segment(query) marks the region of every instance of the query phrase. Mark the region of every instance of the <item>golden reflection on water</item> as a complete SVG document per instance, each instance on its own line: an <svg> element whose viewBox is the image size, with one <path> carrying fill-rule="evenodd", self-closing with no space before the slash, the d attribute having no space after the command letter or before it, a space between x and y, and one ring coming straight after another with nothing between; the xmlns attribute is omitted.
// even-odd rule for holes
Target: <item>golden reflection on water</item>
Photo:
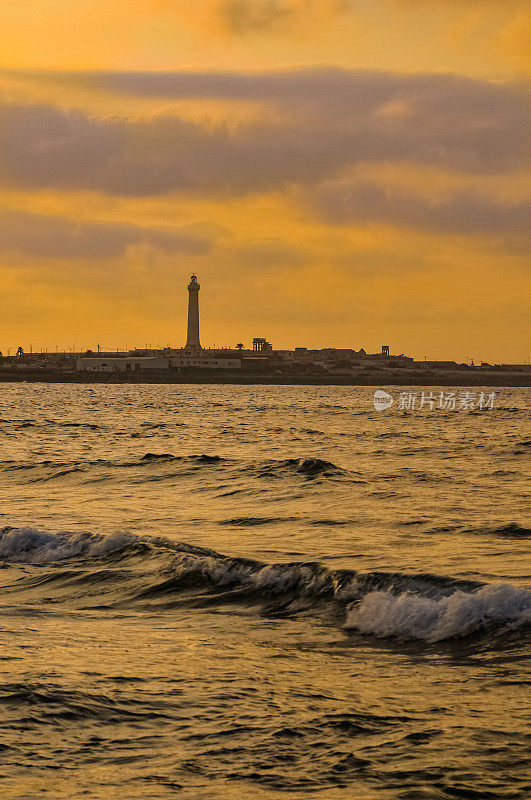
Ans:
<svg viewBox="0 0 531 800"><path fill-rule="evenodd" d="M18 385L6 388L0 410L6 445L0 462L2 515L0 588L2 677L0 687L1 794L7 798L173 798L305 798L313 792L328 800L348 796L380 800L470 797L513 798L526 795L524 698L525 526L520 498L525 481L525 390L504 389L499 409L487 415L380 414L371 408L371 390L304 387L67 387L60 405L51 388ZM377 621L366 636L344 627L350 611L378 591L399 601L413 598L408 638L379 638ZM448 596L455 603L452 622L473 635L432 642L413 613L426 614L426 598L438 614ZM479 582L510 584L490 622L475 593Z"/></svg>

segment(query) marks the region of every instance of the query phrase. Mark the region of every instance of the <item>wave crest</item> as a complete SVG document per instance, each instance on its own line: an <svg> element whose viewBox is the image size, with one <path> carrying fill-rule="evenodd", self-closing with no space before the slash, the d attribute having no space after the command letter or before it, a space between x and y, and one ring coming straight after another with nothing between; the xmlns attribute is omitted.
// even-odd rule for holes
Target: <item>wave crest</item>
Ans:
<svg viewBox="0 0 531 800"><path fill-rule="evenodd" d="M140 537L133 534L119 532L109 535L104 535L87 532L48 533L34 528L17 528L8 526L0 530L0 557L11 563L24 563L36 565L51 564L73 559L105 558L122 551L138 552L139 547L163 548L173 555L175 551L194 555L223 557L214 551L185 543L172 542L162 537Z"/></svg>
<svg viewBox="0 0 531 800"><path fill-rule="evenodd" d="M0 532L0 557L10 561L34 564L41 564L80 557L103 556L134 542L136 538L132 534L118 533L106 537L90 533L68 534L61 535L43 532L32 528L15 528L5 527Z"/></svg>
<svg viewBox="0 0 531 800"><path fill-rule="evenodd" d="M481 584L448 576L394 572L361 572L351 569L330 569L317 562L302 561L270 564L247 558L226 556L208 548L161 538L122 533L106 536L90 533L49 533L30 528L7 527L0 530L0 557L8 563L27 564L33 567L24 578L17 575L15 584L3 586L8 593L23 588L34 593L38 603L42 601L39 586L45 584L57 601L70 598L84 603L97 596L99 605L127 607L140 603L154 608L242 605L258 608L267 615L284 616L309 611L335 620L347 630L388 638L411 639L432 642L495 631L502 634L531 622L531 590L506 584ZM67 581L64 563L69 561Z"/></svg>
<svg viewBox="0 0 531 800"><path fill-rule="evenodd" d="M434 642L459 637L486 630L494 625L505 624L510 628L531 622L531 591L506 584L485 585L473 592L456 591L449 595L438 599L431 598L407 592L397 595L387 591L371 592L363 597L360 603L348 611L345 628L382 637L396 637Z"/></svg>

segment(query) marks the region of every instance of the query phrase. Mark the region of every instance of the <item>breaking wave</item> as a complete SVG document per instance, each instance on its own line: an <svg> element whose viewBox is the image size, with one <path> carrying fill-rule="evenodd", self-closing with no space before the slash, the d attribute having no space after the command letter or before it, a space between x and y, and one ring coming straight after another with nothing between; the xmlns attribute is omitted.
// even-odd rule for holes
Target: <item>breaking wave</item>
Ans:
<svg viewBox="0 0 531 800"><path fill-rule="evenodd" d="M189 553L218 554L205 548L199 548L183 543L173 543L165 539L154 537L141 537L127 533L118 533L106 536L89 532L73 533L67 532L59 534L45 532L34 528L16 528L7 526L0 530L0 557L8 562L40 565L73 559L103 558L127 550L136 550L141 545L154 547L160 544L170 550L177 550Z"/></svg>
<svg viewBox="0 0 531 800"><path fill-rule="evenodd" d="M493 628L502 624L509 630L531 622L531 591L506 584L485 585L474 592L456 591L448 596L436 599L409 593L397 595L384 591L372 592L365 596L358 605L349 611L345 627L381 637L396 637L434 642L468 635Z"/></svg>
<svg viewBox="0 0 531 800"><path fill-rule="evenodd" d="M161 610L173 607L206 607L220 605L244 605L258 608L262 614L282 617L304 612L323 613L346 630L378 637L436 642L477 634L506 633L531 623L531 590L507 584L484 584L437 575L394 572L361 572L345 569L331 570L317 562L293 562L269 564L256 560L227 556L210 549L160 538L121 533L108 536L90 533L50 533L31 528L4 527L0 532L0 557L8 564L29 565L29 571L2 589L1 593L30 592L34 602L74 600L86 607L111 607L138 606ZM40 593L46 585L46 598Z"/></svg>

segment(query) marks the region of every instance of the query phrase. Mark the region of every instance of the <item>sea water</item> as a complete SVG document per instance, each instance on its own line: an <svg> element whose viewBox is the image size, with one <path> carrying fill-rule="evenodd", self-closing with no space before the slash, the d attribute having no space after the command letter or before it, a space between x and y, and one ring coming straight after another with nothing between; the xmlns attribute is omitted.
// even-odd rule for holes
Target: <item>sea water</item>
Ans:
<svg viewBox="0 0 531 800"><path fill-rule="evenodd" d="M493 408L439 408L439 390L431 388L435 401L405 410L398 399L404 387L385 387L396 400L391 407L377 412L370 387L1 384L0 389L0 796L7 798L88 798L92 800L166 798L343 798L403 800L528 797L525 650L531 616L531 594L528 585L529 486L526 475L531 444L527 390L497 387Z"/></svg>

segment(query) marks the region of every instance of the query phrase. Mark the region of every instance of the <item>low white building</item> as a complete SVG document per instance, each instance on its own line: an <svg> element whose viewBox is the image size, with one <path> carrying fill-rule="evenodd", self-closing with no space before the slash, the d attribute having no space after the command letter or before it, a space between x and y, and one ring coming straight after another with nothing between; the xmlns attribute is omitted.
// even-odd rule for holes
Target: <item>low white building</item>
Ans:
<svg viewBox="0 0 531 800"><path fill-rule="evenodd" d="M108 372L121 371L160 370L169 369L169 359L162 357L133 357L129 356L124 358L116 357L83 357L76 360L76 371L82 371Z"/></svg>

